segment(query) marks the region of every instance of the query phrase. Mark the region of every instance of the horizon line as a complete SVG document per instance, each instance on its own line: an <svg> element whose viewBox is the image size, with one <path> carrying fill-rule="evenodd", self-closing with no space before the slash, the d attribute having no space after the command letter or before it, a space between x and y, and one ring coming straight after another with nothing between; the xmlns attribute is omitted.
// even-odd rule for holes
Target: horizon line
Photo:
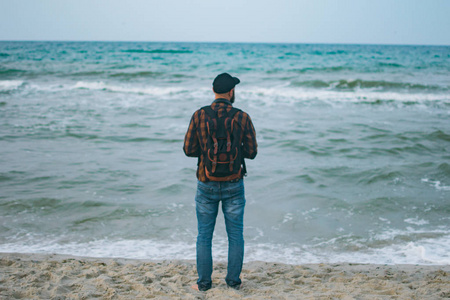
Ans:
<svg viewBox="0 0 450 300"><path fill-rule="evenodd" d="M389 43L370 43L338 42L334 43L330 42L253 42L231 41L225 41L221 42L217 41L164 41L132 40L50 40L52 39L44 40L25 40L27 39L20 40L16 40L0 39L0 42L108 42L115 43L113 42L132 43L194 43L217 44L282 44L305 45L350 45L373 46L377 45L382 46L426 46L449 47L450 44L423 44L407 43L403 44Z"/></svg>

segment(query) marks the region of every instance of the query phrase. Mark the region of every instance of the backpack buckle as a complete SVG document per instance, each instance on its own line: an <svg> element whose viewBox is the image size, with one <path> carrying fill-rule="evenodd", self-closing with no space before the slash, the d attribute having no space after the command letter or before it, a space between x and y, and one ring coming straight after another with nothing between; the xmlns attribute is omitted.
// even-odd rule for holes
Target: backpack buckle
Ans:
<svg viewBox="0 0 450 300"><path fill-rule="evenodd" d="M215 173L217 165L217 156L216 158L215 156L214 161L212 161L212 173Z"/></svg>

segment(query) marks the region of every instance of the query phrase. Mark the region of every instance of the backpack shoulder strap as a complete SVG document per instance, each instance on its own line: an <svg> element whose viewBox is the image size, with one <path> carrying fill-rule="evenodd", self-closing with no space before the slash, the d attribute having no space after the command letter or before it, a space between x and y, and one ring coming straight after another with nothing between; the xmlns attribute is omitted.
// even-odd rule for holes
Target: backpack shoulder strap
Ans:
<svg viewBox="0 0 450 300"><path fill-rule="evenodd" d="M229 113L228 111L228 116L232 118L234 117L236 113L241 111L240 109L232 107L230 111Z"/></svg>
<svg viewBox="0 0 450 300"><path fill-rule="evenodd" d="M206 106L205 106L200 109L203 110L204 110L206 114L212 118L216 118L217 116L216 112L212 109L210 105Z"/></svg>
<svg viewBox="0 0 450 300"><path fill-rule="evenodd" d="M216 111L212 109L210 105L200 108L202 109L200 110L204 110L206 114L212 118L216 118L217 117L217 113ZM237 108L232 107L230 111L230 112L227 113L230 118L233 118L237 112L243 111Z"/></svg>

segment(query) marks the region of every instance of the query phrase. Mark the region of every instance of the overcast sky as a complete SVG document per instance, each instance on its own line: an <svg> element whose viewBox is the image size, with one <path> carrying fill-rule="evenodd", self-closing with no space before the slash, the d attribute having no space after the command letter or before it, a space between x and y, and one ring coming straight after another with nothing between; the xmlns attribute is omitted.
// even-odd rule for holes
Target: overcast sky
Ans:
<svg viewBox="0 0 450 300"><path fill-rule="evenodd" d="M425 44L450 45L450 0L260 0L229 0L225 1L209 0L0 0L0 40L43 40L171 41L248 42L327 43L398 44Z"/></svg>

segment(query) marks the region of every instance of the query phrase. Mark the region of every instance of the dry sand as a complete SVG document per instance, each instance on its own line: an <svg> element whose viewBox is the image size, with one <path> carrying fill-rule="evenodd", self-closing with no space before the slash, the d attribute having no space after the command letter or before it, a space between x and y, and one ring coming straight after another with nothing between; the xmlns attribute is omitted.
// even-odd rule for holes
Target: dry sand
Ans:
<svg viewBox="0 0 450 300"><path fill-rule="evenodd" d="M195 261L163 261L159 262L142 260L91 258L57 255L0 253L0 299L146 299L150 298L163 299L349 299L441 299L450 298L450 266L377 265L345 264L288 265L275 263L253 262L245 264L242 272L243 288L238 291L226 287L224 280L227 265L217 262L214 268L212 289L206 292L196 292L189 287L196 282L196 274Z"/></svg>

